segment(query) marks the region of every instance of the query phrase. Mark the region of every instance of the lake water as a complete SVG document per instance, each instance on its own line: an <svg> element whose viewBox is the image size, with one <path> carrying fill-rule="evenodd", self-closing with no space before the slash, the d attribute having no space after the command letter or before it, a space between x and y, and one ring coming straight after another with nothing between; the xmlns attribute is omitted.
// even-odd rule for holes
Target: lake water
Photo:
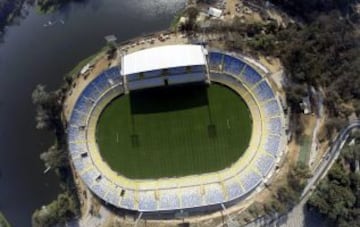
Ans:
<svg viewBox="0 0 360 227"><path fill-rule="evenodd" d="M65 9L50 15L38 15L32 7L28 7L28 15L15 26L8 27L4 39L4 43L0 44L0 209L14 226L30 226L32 212L37 208L52 201L60 191L58 179L53 173L43 174L45 168L39 157L40 153L46 150L53 142L50 132L36 130L34 118L35 111L31 101L31 94L36 85L40 83L47 85L47 89L55 89L61 84L63 75L74 67L79 61L100 49L105 44L104 35L115 34L120 42L121 41L147 33L167 28L170 24L176 12L182 9L186 0L90 0L83 3L76 3L68 5ZM49 20L56 21L55 25L48 27L43 27Z"/></svg>

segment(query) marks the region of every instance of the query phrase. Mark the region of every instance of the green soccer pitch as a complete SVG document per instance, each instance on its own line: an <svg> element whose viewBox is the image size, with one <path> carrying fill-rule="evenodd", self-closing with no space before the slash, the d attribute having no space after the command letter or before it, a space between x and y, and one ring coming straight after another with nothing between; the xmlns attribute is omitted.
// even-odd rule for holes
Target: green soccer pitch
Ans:
<svg viewBox="0 0 360 227"><path fill-rule="evenodd" d="M195 174L199 174L217 171L226 168L239 159L249 145L252 127L252 123L250 111L241 97L229 88L216 84L209 85L194 85L163 87L131 92L115 99L105 108L98 121L96 135L98 145L103 158L113 170L129 178L136 179L150 179L166 177L178 177Z"/></svg>

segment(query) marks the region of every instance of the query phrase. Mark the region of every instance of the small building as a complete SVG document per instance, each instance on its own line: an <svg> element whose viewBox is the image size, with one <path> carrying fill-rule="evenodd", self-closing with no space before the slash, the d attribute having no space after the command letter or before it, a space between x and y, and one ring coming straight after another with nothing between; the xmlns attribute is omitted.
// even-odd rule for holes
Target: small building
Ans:
<svg viewBox="0 0 360 227"><path fill-rule="evenodd" d="M208 11L208 15L213 17L220 18L222 14L222 10L212 7L210 7Z"/></svg>

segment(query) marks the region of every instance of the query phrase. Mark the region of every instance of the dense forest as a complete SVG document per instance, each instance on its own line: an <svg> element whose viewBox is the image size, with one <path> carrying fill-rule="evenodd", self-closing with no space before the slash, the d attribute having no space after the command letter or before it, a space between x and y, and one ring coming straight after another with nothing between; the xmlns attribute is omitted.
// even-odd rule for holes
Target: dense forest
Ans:
<svg viewBox="0 0 360 227"><path fill-rule="evenodd" d="M356 143L351 145L348 145L344 147L340 157L331 169L327 176L319 185L311 197L308 203L311 209L315 209L327 217L338 226L360 226L360 174L356 162L360 160L360 134L358 131L354 137Z"/></svg>
<svg viewBox="0 0 360 227"><path fill-rule="evenodd" d="M294 132L302 132L301 124L297 122L296 114L301 112L299 105L302 98L307 95L310 86L323 90L325 99L326 112L328 117L326 128L329 136L333 130L341 127L352 113L360 114L360 66L360 44L359 13L355 11L354 3L359 0L339 1L323 0L307 1L273 0L273 2L298 19L298 23L290 23L285 27L277 25L273 22L263 24L237 25L236 20L234 27L242 27L247 29L245 42L241 39L235 41L233 46L242 48L250 46L253 51L262 53L266 56L274 56L280 58L285 68L287 79L287 87L286 85L288 103L292 108L295 117L292 124Z"/></svg>
<svg viewBox="0 0 360 227"><path fill-rule="evenodd" d="M322 14L309 24L302 28L293 26L277 34L279 56L285 66L287 74L289 78L289 85L287 88L288 99L294 110L298 109L298 104L307 91L307 85L311 85L317 88L323 88L325 95L325 103L328 116L333 119L328 123L338 128L341 122L345 120L353 112L360 113L360 89L360 79L359 75L360 71L359 44L359 33L348 20L341 19L339 12L333 11L328 14Z"/></svg>
<svg viewBox="0 0 360 227"><path fill-rule="evenodd" d="M285 11L291 15L300 17L308 21L312 20L317 18L319 13L328 13L334 10L341 12L344 15L354 15L354 9L355 3L359 3L359 0L313 0L309 1L299 0L270 0L274 4L282 7Z"/></svg>
<svg viewBox="0 0 360 227"><path fill-rule="evenodd" d="M303 22L301 26L293 24L275 34L270 34L273 39L277 44L272 51L262 45L258 45L263 52L274 53L280 58L285 67L289 82L287 88L288 101L295 111L301 98L307 91L309 85L323 89L328 119L326 125L329 133L333 129L339 129L346 121L350 114L355 113L359 116L360 112L360 46L359 13L355 9L355 4L360 2L356 0L316 0L312 1L292 0L273 0L274 3L280 6L292 15L298 18ZM356 161L360 161L360 134L356 132L354 136L356 143L352 146L348 146L343 150L340 158L334 165L326 177L317 188L308 203L311 208L321 213L337 226L360 226L360 176ZM269 34L259 36L258 40L265 39Z"/></svg>

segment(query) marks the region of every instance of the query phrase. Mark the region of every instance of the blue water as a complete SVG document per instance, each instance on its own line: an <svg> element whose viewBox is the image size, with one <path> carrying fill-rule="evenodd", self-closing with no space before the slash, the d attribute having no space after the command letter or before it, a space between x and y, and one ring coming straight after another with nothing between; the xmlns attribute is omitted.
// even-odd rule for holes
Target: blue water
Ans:
<svg viewBox="0 0 360 227"><path fill-rule="evenodd" d="M38 15L33 7L27 7L28 15L23 19L19 20L17 24L7 28L3 42L0 46L0 209L14 226L26 227L31 225L31 215L34 210L55 199L59 191L59 183L57 178L53 173L43 174L45 168L39 157L40 153L46 150L53 142L50 132L39 131L35 129L35 111L31 101L31 92L38 83L47 85L47 89L56 89L61 83L63 75L70 70L82 59L95 52L105 45L104 35L115 34L120 42L143 34L168 28L176 12L184 7L186 0L90 0L83 3L73 3L60 11L49 15ZM47 27L43 26L49 21L57 21L54 26Z"/></svg>

